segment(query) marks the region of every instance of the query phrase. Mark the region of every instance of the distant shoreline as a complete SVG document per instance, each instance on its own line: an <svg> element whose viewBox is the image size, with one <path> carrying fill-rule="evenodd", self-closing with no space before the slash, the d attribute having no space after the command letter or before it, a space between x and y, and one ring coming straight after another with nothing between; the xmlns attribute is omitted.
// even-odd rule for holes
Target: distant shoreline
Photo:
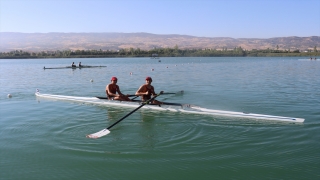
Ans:
<svg viewBox="0 0 320 180"><path fill-rule="evenodd" d="M11 58L13 57L3 58L1 57L0 59L13 59L11 60L18 59L27 59L25 60L30 59L64 59L68 58L72 59L81 58L111 58L109 59L116 58L139 58L137 57L59 57L61 58L53 57L30 57L26 58L22 57L18 58ZM318 56L313 56L312 59L308 56L222 56L225 57L302 57L306 59L315 60L320 60L320 55ZM142 57L145 58L149 58L147 57ZM195 57L194 55L193 57ZM220 55L219 57L221 57ZM150 59L152 59L151 57ZM160 57L159 59L161 59Z"/></svg>
<svg viewBox="0 0 320 180"><path fill-rule="evenodd" d="M144 58L157 59L161 59L161 57L157 58L153 58L146 56L116 56L112 57L108 56L80 56L56 57L37 57L39 56L17 57L8 56L6 57L0 57L0 59L57 59L68 58L72 59L79 58ZM285 56L281 55L265 56L162 56L162 58L169 57L304 57L304 58L312 60L315 59L315 58L320 60L320 54L316 54L318 55L309 56L311 55L287 55Z"/></svg>
<svg viewBox="0 0 320 180"><path fill-rule="evenodd" d="M231 50L225 49L221 50L211 49L198 49L184 50L176 48L169 48L148 50L134 49L133 48L127 49L123 49L116 51L89 50L80 50L72 51L68 50L60 51L50 51L34 52L30 52L19 50L8 52L0 52L0 59L44 59L51 58L49 59L66 58L110 58L143 57L152 58L156 59L162 57L303 57L314 58L320 56L320 52L315 47L313 51L305 52L301 52L298 50L293 51L287 50L273 50L269 49L259 50L244 50L240 47Z"/></svg>

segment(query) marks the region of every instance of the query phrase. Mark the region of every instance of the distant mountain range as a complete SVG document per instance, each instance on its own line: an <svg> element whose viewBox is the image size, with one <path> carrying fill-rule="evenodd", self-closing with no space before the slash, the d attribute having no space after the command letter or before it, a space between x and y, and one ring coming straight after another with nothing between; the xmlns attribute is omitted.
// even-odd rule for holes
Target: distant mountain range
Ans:
<svg viewBox="0 0 320 180"><path fill-rule="evenodd" d="M179 35L175 34L169 35L164 35L145 33L24 33L4 32L0 32L0 52L6 52L14 50L33 51L33 52L42 51L71 50L110 50L129 49L129 48L149 50L155 48L173 48L177 45L179 49L203 49L207 48L214 49L221 49L225 48L232 49L236 47L242 47L242 49L250 50L255 49L275 49L278 47L280 51L285 49L296 50L296 49L303 50L313 50L315 46L320 51L320 36L300 37L280 37L263 39L261 38L239 38L217 37L200 37L185 35Z"/></svg>

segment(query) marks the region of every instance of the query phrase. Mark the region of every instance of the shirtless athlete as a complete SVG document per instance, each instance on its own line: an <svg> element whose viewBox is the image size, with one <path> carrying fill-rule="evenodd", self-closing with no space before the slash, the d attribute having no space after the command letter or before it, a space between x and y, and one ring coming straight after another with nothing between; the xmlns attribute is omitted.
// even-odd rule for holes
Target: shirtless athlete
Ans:
<svg viewBox="0 0 320 180"><path fill-rule="evenodd" d="M135 94L135 95L140 96L141 96L141 100L143 101L147 101L147 100L151 99L151 95L155 96L157 95L154 90L154 88L151 84L152 82L152 78L150 77L146 77L146 83L141 86L140 87ZM154 100L150 103L155 104L163 104L162 102L155 100ZM164 92L162 91L159 93L161 94Z"/></svg>
<svg viewBox="0 0 320 180"><path fill-rule="evenodd" d="M128 95L126 95L122 94L118 85L117 84L117 79L116 77L112 77L111 79L111 83L106 86L106 93L109 100L113 100L126 101L131 101L128 97Z"/></svg>

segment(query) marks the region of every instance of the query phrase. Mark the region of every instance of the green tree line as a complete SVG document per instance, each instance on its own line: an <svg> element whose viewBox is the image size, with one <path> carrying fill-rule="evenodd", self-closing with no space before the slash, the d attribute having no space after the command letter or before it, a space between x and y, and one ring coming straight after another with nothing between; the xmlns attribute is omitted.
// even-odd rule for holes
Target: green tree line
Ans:
<svg viewBox="0 0 320 180"><path fill-rule="evenodd" d="M101 50L77 50L73 51L69 50L45 51L37 52L29 52L20 50L16 50L8 52L0 52L0 59L16 59L39 58L99 58L106 57L104 58L121 57L150 57L154 58L161 57L256 57L297 56L319 56L320 53L315 46L312 51L310 50L301 52L300 50L295 50L291 51L290 49L286 50L272 49L257 50L259 49L245 50L240 47L236 47L232 49L223 48L218 50L206 48L207 49L179 49L177 45L173 48L156 48L149 50L142 50L139 48L134 48L115 50L109 50L105 51Z"/></svg>

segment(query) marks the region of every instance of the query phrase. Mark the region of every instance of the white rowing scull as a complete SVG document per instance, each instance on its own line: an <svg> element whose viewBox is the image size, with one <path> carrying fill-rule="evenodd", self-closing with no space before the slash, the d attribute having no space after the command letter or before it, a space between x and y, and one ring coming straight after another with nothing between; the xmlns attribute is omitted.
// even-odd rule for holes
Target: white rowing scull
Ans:
<svg viewBox="0 0 320 180"><path fill-rule="evenodd" d="M46 68L48 67L43 67L43 69L75 69L90 68L95 68L108 67L106 66L95 66L81 65L83 66L78 67L80 66L72 66L58 67Z"/></svg>
<svg viewBox="0 0 320 180"><path fill-rule="evenodd" d="M218 110L203 108L189 104L171 103L165 103L162 105L153 105L147 104L141 108L145 109L158 110L177 112L197 114L201 114L215 116L237 117L240 118L259 119L277 121L292 122L303 123L305 119L301 118L288 117L258 114L242 112L238 112ZM125 107L137 108L141 105L141 101L135 101L131 102L127 101L118 101L108 100L104 98L100 97L87 97L67 96L61 95L43 94L39 92L34 93L37 97L57 100L61 100L91 104L93 104L112 107L116 106Z"/></svg>

